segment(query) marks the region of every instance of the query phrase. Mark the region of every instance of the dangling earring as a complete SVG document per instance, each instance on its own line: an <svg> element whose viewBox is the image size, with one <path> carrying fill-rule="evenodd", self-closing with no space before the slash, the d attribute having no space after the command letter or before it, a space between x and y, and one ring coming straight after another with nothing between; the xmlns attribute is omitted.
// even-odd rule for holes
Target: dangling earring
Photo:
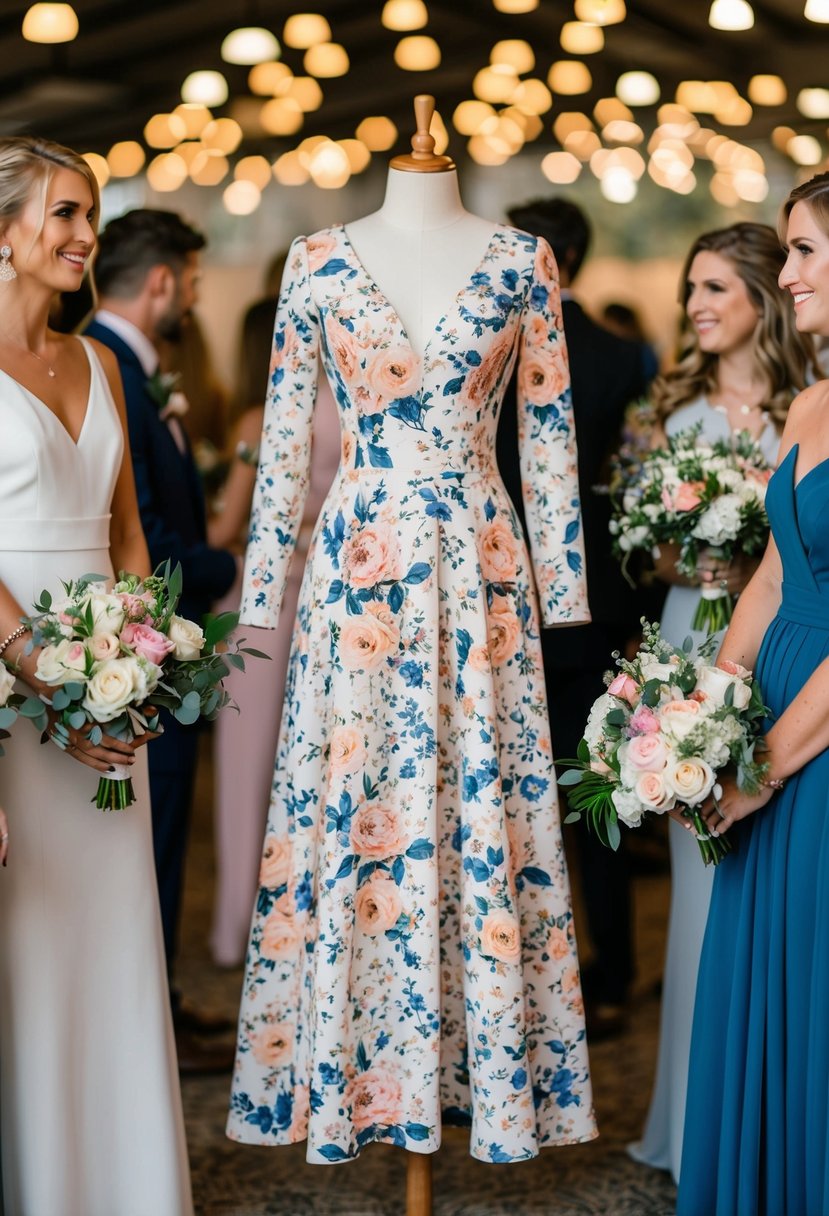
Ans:
<svg viewBox="0 0 829 1216"><path fill-rule="evenodd" d="M4 282L8 282L13 280L17 277L17 273L10 260L12 253L11 247L7 244L3 244L0 248L0 281Z"/></svg>

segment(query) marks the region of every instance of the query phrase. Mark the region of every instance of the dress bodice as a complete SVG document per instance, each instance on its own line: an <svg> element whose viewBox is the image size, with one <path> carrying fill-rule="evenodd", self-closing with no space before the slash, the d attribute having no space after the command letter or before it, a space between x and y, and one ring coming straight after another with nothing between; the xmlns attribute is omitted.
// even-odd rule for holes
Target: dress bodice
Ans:
<svg viewBox="0 0 829 1216"><path fill-rule="evenodd" d="M705 396L700 397L680 407L668 416L665 422L665 430L668 436L672 437L697 425L701 425L701 438L707 442L728 441L732 439L732 431L725 413L711 405ZM771 467L776 467L780 443L780 434L769 416L762 431L758 437L758 443L765 459Z"/></svg>
<svg viewBox="0 0 829 1216"><path fill-rule="evenodd" d="M774 539L780 554L784 575L781 607L779 615L785 619L829 631L829 536L825 522L829 488L827 484L829 461L823 461L804 474L795 482L799 445L794 444L770 482L766 502Z"/></svg>
<svg viewBox="0 0 829 1216"><path fill-rule="evenodd" d="M0 450L0 550L91 549L108 547L110 507L123 453L124 435L105 375L91 344L81 337L90 364L90 384L85 417L76 443L53 411L33 393L0 369L0 418L2 422Z"/></svg>

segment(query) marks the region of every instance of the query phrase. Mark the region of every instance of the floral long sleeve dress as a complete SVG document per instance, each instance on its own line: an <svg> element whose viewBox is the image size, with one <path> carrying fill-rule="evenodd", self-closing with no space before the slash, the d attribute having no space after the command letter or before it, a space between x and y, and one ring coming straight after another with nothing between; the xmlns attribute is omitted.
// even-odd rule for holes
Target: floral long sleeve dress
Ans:
<svg viewBox="0 0 829 1216"><path fill-rule="evenodd" d="M428 1153L439 1147L442 1121L470 1124L473 1157L500 1162L531 1158L541 1147L589 1140L596 1136L569 885L562 847L538 628L588 620L573 422L555 262L545 242L507 227L496 227L482 261L435 328L421 359L414 353L401 322L338 226L293 243L277 316L260 465L246 565L242 620L259 626L275 626L307 488L317 362L320 357L338 403L342 430L342 461L311 542L297 616L258 893L247 959L228 1134L246 1143L276 1145L307 1138L310 1162L344 1162L374 1140ZM517 359L524 502L531 535L532 565L494 459L499 405Z"/></svg>

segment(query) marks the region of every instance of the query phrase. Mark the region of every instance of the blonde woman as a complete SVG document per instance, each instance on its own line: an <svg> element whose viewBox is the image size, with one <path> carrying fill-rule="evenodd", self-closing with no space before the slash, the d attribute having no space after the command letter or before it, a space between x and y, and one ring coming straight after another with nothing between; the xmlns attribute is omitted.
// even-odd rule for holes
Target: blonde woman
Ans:
<svg viewBox="0 0 829 1216"><path fill-rule="evenodd" d="M681 281L691 343L675 369L655 382L652 393L669 437L698 425L703 439L717 441L746 430L756 439L771 466L777 463L781 434L792 399L814 374L812 343L796 331L792 306L776 285L785 258L776 233L767 225L743 222L700 236L688 253ZM671 906L664 977L660 1043L655 1086L642 1140L630 1148L634 1158L669 1171L678 1179L681 1156L692 1015L698 965L714 873L702 866L695 840L672 820L669 825L672 878ZM741 556L727 568L712 557L703 560L693 585L676 573L674 555L666 546L658 566L660 575L671 584L661 622L663 636L678 646L691 634L697 644L704 638L690 629L702 582L725 581L733 595L742 591L758 562Z"/></svg>
<svg viewBox="0 0 829 1216"><path fill-rule="evenodd" d="M192 1209L154 870L145 753L107 737L93 747L83 731L72 731L66 752L51 744L43 747L27 722L18 720L0 765L0 795L14 840L13 862L0 880L0 1096L4 1211L27 1216L188 1216ZM20 620L43 588L59 596L62 580L122 568L149 574L149 558L140 523L125 430L124 398L114 358L96 343L50 331L48 313L56 293L78 288L95 245L100 203L96 181L83 158L58 145L31 138L2 138L0 144L0 647L5 661L17 663L22 682L38 693L37 655ZM90 804L99 772L117 762L131 764L138 802L124 813L103 815Z"/></svg>

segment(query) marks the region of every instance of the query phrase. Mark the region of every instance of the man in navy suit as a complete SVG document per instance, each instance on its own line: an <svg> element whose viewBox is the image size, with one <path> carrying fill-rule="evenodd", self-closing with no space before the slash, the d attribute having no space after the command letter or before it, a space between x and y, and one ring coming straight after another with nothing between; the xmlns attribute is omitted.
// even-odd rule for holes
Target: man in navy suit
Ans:
<svg viewBox="0 0 829 1216"><path fill-rule="evenodd" d="M212 548L206 540L205 505L198 473L184 428L167 407L168 390L159 375L158 341L178 339L196 301L204 237L173 212L141 208L111 221L101 236L95 270L100 306L86 332L109 347L117 357L125 390L129 435L141 519L154 567L167 561L181 564L184 579L180 613L198 621L230 587L236 574L236 560L230 552ZM197 730L180 726L169 714L163 714L164 732L148 749L154 845L168 972L171 976L175 959L186 847L196 764ZM192 1058L194 1070L210 1063L186 1035L215 1028L193 1012L184 1011L175 990L172 996L182 1067Z"/></svg>

